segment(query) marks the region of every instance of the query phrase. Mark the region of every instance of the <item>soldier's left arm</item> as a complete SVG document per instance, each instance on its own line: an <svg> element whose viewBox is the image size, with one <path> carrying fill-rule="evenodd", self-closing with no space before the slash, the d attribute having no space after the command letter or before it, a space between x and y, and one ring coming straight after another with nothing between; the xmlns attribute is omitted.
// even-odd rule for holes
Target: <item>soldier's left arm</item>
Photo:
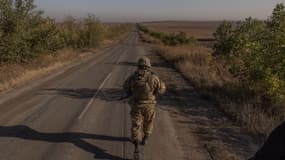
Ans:
<svg viewBox="0 0 285 160"><path fill-rule="evenodd" d="M127 78L123 85L123 88L125 92L128 96L131 95L131 82L132 76L131 76Z"/></svg>

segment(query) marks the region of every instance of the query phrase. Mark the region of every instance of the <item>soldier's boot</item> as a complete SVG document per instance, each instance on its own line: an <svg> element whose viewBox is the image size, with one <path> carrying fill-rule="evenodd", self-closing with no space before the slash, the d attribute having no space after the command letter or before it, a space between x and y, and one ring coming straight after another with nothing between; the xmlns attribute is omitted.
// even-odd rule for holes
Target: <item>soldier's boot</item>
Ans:
<svg viewBox="0 0 285 160"><path fill-rule="evenodd" d="M143 139L142 140L141 145L146 145L148 141L149 135L144 135Z"/></svg>
<svg viewBox="0 0 285 160"><path fill-rule="evenodd" d="M133 160L139 160L139 155L140 153L139 148L139 144L136 140L134 143L135 148L134 153L133 157L134 156Z"/></svg>

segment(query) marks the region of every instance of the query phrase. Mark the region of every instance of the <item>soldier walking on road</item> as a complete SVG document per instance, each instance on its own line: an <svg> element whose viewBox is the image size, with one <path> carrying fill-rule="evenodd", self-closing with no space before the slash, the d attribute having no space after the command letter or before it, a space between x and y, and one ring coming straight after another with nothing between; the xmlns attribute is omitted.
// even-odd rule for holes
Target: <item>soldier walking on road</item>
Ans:
<svg viewBox="0 0 285 160"><path fill-rule="evenodd" d="M131 108L131 113L132 128L131 126L132 141L135 146L135 153L134 155L138 157L139 151L139 145L145 145L153 129L153 124L156 113L156 107L155 109L156 101L156 94L163 94L166 90L165 83L160 80L154 73L150 71L151 65L150 61L147 57L143 57L138 60L138 68L125 82L123 86L125 91L130 98L129 100L129 104ZM141 131L143 129L143 137ZM139 158L134 158L137 159Z"/></svg>

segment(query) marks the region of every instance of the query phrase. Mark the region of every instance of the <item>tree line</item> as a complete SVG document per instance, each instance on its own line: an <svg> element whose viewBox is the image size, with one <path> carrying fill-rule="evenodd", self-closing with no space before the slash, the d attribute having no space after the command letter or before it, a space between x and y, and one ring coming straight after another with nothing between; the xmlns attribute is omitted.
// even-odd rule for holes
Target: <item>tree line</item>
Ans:
<svg viewBox="0 0 285 160"><path fill-rule="evenodd" d="M72 17L67 17L64 22L58 23L52 18L43 16L43 11L37 9L34 3L34 0L1 0L0 3L0 63L17 63L28 62L32 59L44 54L53 52L59 49L67 47L78 48L89 48L98 46L101 41L105 38L111 38L119 34L128 30L130 26L124 25L118 25L108 26L101 23L95 15L89 15L85 18L79 21L76 20Z"/></svg>
<svg viewBox="0 0 285 160"><path fill-rule="evenodd" d="M195 38L191 37L188 37L185 32L171 33L169 34L152 30L146 27L141 24L138 24L137 26L139 30L159 40L164 44L170 46L175 46L181 44L189 44L196 43L196 42Z"/></svg>

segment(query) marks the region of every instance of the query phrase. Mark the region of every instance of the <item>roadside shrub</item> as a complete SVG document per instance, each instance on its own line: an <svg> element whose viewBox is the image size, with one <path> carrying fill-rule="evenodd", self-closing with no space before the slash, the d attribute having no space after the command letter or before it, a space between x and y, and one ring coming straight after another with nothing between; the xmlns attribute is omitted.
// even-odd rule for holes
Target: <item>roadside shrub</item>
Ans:
<svg viewBox="0 0 285 160"><path fill-rule="evenodd" d="M36 57L44 51L51 51L60 48L60 42L58 38L58 32L57 28L51 19L42 17L42 11L35 10L36 6L33 4L33 0L4 0L0 2L0 28L1 32L0 49L0 60L6 62L24 62L28 61L28 59Z"/></svg>
<svg viewBox="0 0 285 160"><path fill-rule="evenodd" d="M103 39L108 38L113 38L130 30L130 25L111 26L107 27L101 23L95 15L89 15L81 21L77 21L72 17L67 17L63 23L56 23L55 20L48 17L42 17L43 11L37 10L33 0L1 0L0 3L0 63L26 63L33 59L38 57L43 54L53 52L59 49L67 47L76 48L90 48L98 46Z"/></svg>
<svg viewBox="0 0 285 160"><path fill-rule="evenodd" d="M89 48L98 46L99 45L99 41L101 41L103 37L103 26L97 20L96 16L92 15L87 15L89 16L85 19L84 20L82 26L79 26L83 28L80 28L79 31L79 42L80 48L87 47Z"/></svg>
<svg viewBox="0 0 285 160"><path fill-rule="evenodd" d="M164 44L169 46L173 46L185 44L192 44L196 42L196 40L192 37L187 37L186 33L182 32L176 33L167 34L160 32L158 32L150 30L146 27L139 24L138 23L137 27L139 30L147 34L148 34L153 37L160 40Z"/></svg>
<svg viewBox="0 0 285 160"><path fill-rule="evenodd" d="M226 55L231 63L230 71L234 76L238 78L243 86L248 86L249 89L254 91L272 103L276 103L285 102L285 28L285 8L283 4L277 4L270 18L265 21L261 21L253 18L248 18L244 21L239 23L233 28L229 22L224 22L218 29L214 35L217 40L214 48L216 54Z"/></svg>
<svg viewBox="0 0 285 160"><path fill-rule="evenodd" d="M78 42L80 38L79 35L79 24L77 24L75 19L73 17L69 16L68 17L67 16L61 25L60 23L60 33L63 40L64 46L68 46L74 48L80 48L79 44Z"/></svg>
<svg viewBox="0 0 285 160"><path fill-rule="evenodd" d="M126 23L124 24L108 24L104 25L104 37L108 39L111 39L118 36L128 32L129 31L133 28L133 25L131 24Z"/></svg>
<svg viewBox="0 0 285 160"><path fill-rule="evenodd" d="M217 30L213 35L216 40L216 43L214 45L215 54L225 55L229 53L230 53L231 50L233 45L233 41L232 37L233 31L233 27L231 23L226 21L224 21L217 29Z"/></svg>

